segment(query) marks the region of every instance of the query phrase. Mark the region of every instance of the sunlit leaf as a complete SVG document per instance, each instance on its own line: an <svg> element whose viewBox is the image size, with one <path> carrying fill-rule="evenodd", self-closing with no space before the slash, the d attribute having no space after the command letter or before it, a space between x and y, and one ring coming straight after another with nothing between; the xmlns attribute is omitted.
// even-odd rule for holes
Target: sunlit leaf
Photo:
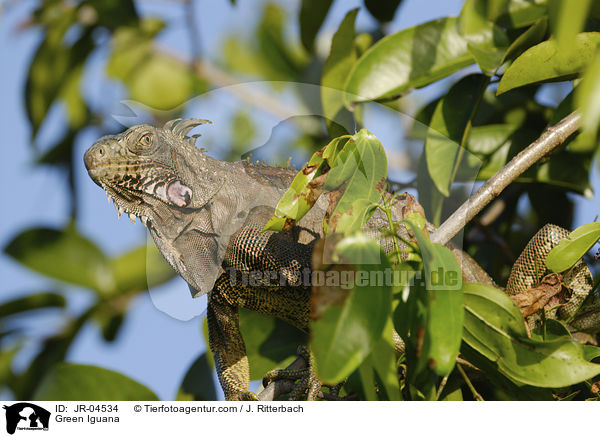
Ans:
<svg viewBox="0 0 600 437"><path fill-rule="evenodd" d="M488 83L488 79L482 75L470 75L457 82L439 102L433 114L425 144L427 164L427 169L438 190L445 196L449 196L451 187L455 179L457 168L460 163L461 146L465 147L471 126L471 121Z"/></svg>
<svg viewBox="0 0 600 437"><path fill-rule="evenodd" d="M32 398L33 400L50 401L154 401L158 399L154 393L146 387L131 379L119 373L99 367L79 364L65 363L59 363L52 369L40 383L38 388Z"/></svg>
<svg viewBox="0 0 600 437"><path fill-rule="evenodd" d="M350 69L357 59L357 54L354 45L355 34L354 25L358 10L355 9L347 13L339 28L332 39L330 53L323 67L321 82L321 99L325 118L330 135L334 137L348 133L353 125L354 120L351 113L345 108L342 88Z"/></svg>
<svg viewBox="0 0 600 437"><path fill-rule="evenodd" d="M489 12L490 2L483 0L467 0L463 6L459 20L459 24L463 36L468 42L468 48L471 53L480 67L483 73L490 76L494 74L501 64L504 57L504 54L509 45L509 40L503 29L492 21L489 16Z"/></svg>
<svg viewBox="0 0 600 437"><path fill-rule="evenodd" d="M335 138L326 146L313 154L311 158L301 171L295 177L290 187L282 197L278 204L274 215L265 226L265 230L279 231L291 227L294 223L302 218L312 207L322 192L325 176L331 167L335 164L335 160L339 152L345 145L349 137L344 136Z"/></svg>
<svg viewBox="0 0 600 437"><path fill-rule="evenodd" d="M466 343L498 366L498 370L514 381L539 387L565 387L591 378L600 373L600 365L586 361L582 345L569 338L563 337L548 341L538 341L527 338L524 321L518 309L506 294L499 290L482 284L465 283L465 318L463 338Z"/></svg>
<svg viewBox="0 0 600 437"><path fill-rule="evenodd" d="M582 115L582 134L590 136L589 142L593 146L597 145L595 140L600 124L600 57L597 53L595 57L585 73L581 82L576 89L575 97L577 106L580 110Z"/></svg>
<svg viewBox="0 0 600 437"><path fill-rule="evenodd" d="M585 69L595 57L596 48L600 41L600 33L589 32L578 34L573 43L573 50L569 56L560 56L558 44L555 40L548 40L530 48L517 58L505 72L498 86L497 94L502 94L512 89L533 83L570 80L585 70Z"/></svg>
<svg viewBox="0 0 600 437"><path fill-rule="evenodd" d="M571 267L589 251L600 238L600 223L595 222L583 225L571 232L568 237L560 241L558 245L551 250L546 259L546 265L551 271L559 273L565 271Z"/></svg>
<svg viewBox="0 0 600 437"><path fill-rule="evenodd" d="M520 28L532 24L539 19L543 17L547 14L547 6L545 0L540 1L536 0L494 0L492 3L498 6L494 15L494 19L499 25L514 28Z"/></svg>
<svg viewBox="0 0 600 437"><path fill-rule="evenodd" d="M576 35L584 29L584 28L591 2L590 0L572 0L568 2L557 0L548 0L548 5L550 24L553 34L557 42L559 50L559 55L568 58L578 53L573 51L576 47L574 46Z"/></svg>
<svg viewBox="0 0 600 437"><path fill-rule="evenodd" d="M447 76L474 62L467 48L467 43L458 31L456 18L450 17L436 20L406 29L382 39L362 55L351 71L345 85L345 89L348 94L346 103L349 107L354 102L368 101L398 95L412 88L419 88Z"/></svg>
<svg viewBox="0 0 600 437"><path fill-rule="evenodd" d="M350 137L345 146L338 154L324 184L324 189L328 192L329 202L329 207L323 223L323 228L326 233L334 231L345 233L353 232L361 229L370 216L373 210L372 205L377 204L380 200L387 176L387 158L382 145L374 135L365 129L361 129L358 133Z"/></svg>
<svg viewBox="0 0 600 437"><path fill-rule="evenodd" d="M502 63L507 60L511 60L517 57L530 47L542 41L546 33L548 25L548 21L547 18L540 18L524 32L512 42L506 51L501 62Z"/></svg>
<svg viewBox="0 0 600 437"><path fill-rule="evenodd" d="M319 376L324 382L337 383L354 371L370 353L381 337L391 310L391 286L384 281L384 272L391 267L385 254L377 243L362 233L336 241L331 259L337 264L323 265L323 244L315 250L313 261L316 271L323 271L321 278L338 278L332 282L328 280L316 283L313 275L311 337L311 346Z"/></svg>
<svg viewBox="0 0 600 437"><path fill-rule="evenodd" d="M424 338L422 348L420 352L418 367L422 368L426 366L441 376L448 374L453 368L460 348L463 325L463 289L461 271L456 259L450 250L439 244L431 242L413 222L408 221L411 230L417 240L424 263L427 310L426 323L424 327Z"/></svg>

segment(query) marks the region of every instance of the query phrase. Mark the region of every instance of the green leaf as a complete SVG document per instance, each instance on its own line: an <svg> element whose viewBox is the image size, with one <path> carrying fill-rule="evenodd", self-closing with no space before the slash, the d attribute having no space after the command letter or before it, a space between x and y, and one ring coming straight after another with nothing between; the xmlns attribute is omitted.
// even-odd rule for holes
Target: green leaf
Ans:
<svg viewBox="0 0 600 437"><path fill-rule="evenodd" d="M358 8L348 12L332 39L330 53L324 65L321 80L321 100L329 135L333 137L349 133L354 123L352 113L345 108L342 87L348 75L349 71L357 60L357 55L354 44L355 36L354 26Z"/></svg>
<svg viewBox="0 0 600 437"><path fill-rule="evenodd" d="M5 253L29 268L49 277L72 284L90 288L104 294L111 293L115 288L115 282L109 261L97 246L79 233L72 226L62 230L46 228L35 228L24 231L12 240L4 249Z"/></svg>
<svg viewBox="0 0 600 437"><path fill-rule="evenodd" d="M487 180L508 163L514 156L534 139L537 134L527 128L515 130L516 126L509 124L500 124L476 127L472 128L467 147L472 154L467 154L467 159L474 161L469 164L471 168L478 169L477 180ZM587 154L577 154L566 151L559 151L553 158L536 167L531 168L517 178L516 182L527 183L538 182L570 190L591 197L592 191L588 176L591 157ZM473 155L483 161L483 166L479 160L474 160Z"/></svg>
<svg viewBox="0 0 600 437"><path fill-rule="evenodd" d="M594 65L597 64L596 59L586 72L581 82L563 99L555 110L548 124L552 125L557 123L576 109L576 107L581 109L582 113L582 129L569 137L565 142L568 150L573 153L591 154L596 150L597 144L596 137L597 131L592 125L588 124L587 114L592 115L595 110L595 102L592 98L595 92L594 90L581 91L582 82L593 87L596 82L595 76L590 74L595 68ZM588 105L592 105L590 108L591 112L587 109ZM575 103L577 100L577 107Z"/></svg>
<svg viewBox="0 0 600 437"><path fill-rule="evenodd" d="M515 400L538 401L550 401L554 400L552 390L548 388L539 388L513 381L500 372L496 363L492 362L472 348L464 341L461 350L461 356L478 368L483 372L499 393L500 399Z"/></svg>
<svg viewBox="0 0 600 437"><path fill-rule="evenodd" d="M31 294L27 296L4 302L0 305L0 319L24 312L40 309L51 308L64 308L66 305L66 301L63 295L48 292Z"/></svg>
<svg viewBox="0 0 600 437"><path fill-rule="evenodd" d="M107 76L119 79L129 88L131 98L155 110L170 110L184 103L194 91L198 92L202 88L190 66L155 50L153 46L153 39L162 29L165 23L153 17L142 21L139 27L133 28L129 27L121 28L114 34L112 44L113 49L107 65Z"/></svg>
<svg viewBox="0 0 600 437"><path fill-rule="evenodd" d="M588 252L596 243L600 238L600 223L593 222L583 225L571 232L568 237L560 241L558 245L551 250L546 259L546 265L551 271L559 273L568 270Z"/></svg>
<svg viewBox="0 0 600 437"><path fill-rule="evenodd" d="M15 355L19 352L20 348L18 347L9 348L3 347L3 350L0 351L0 387L5 387L10 384L10 381L13 380L14 376L12 369L12 362Z"/></svg>
<svg viewBox="0 0 600 437"><path fill-rule="evenodd" d="M467 44L458 31L456 18L450 17L431 21L421 25L406 29L382 39L364 53L354 66L345 84L345 90L348 94L346 103L349 107L355 102L374 100L398 95L412 88L419 88L447 76L472 63L473 59L467 48Z"/></svg>
<svg viewBox="0 0 600 437"><path fill-rule="evenodd" d="M272 70L278 72L279 76L290 79L296 78L299 74L306 61L306 57L302 54L294 50L286 45L284 28L285 22L285 11L282 7L272 3L266 3L262 20L257 30L257 38L259 42L259 53L270 65Z"/></svg>
<svg viewBox="0 0 600 437"><path fill-rule="evenodd" d="M138 16L133 0L91 0L84 2L85 7L93 7L97 14L98 20L98 24L112 30L122 26L134 26L139 25L138 20Z"/></svg>
<svg viewBox="0 0 600 437"><path fill-rule="evenodd" d="M157 401L157 397L151 390L135 381L119 373L95 366L67 363L59 363L51 370L41 382L32 399L43 401Z"/></svg>
<svg viewBox="0 0 600 437"><path fill-rule="evenodd" d="M417 181L418 197L419 201L424 208L425 214L429 221L436 226L441 225L442 208L445 197L437 188L428 170L427 165L428 158L426 148L424 148L418 162L417 173ZM417 113L411 134L414 138L425 141L429 132L432 116L442 98L431 101Z"/></svg>
<svg viewBox="0 0 600 437"><path fill-rule="evenodd" d="M387 169L387 161L384 149L375 136L363 128L356 135L339 137L333 140L325 147L313 155L308 163L296 176L290 187L282 197L278 204L274 215L265 226L265 230L278 230L288 229L308 212L324 190L328 190L329 206L323 222L323 227L326 233L336 231L349 233L360 229L370 216L373 210L373 205L379 202L383 185L386 181Z"/></svg>
<svg viewBox="0 0 600 437"><path fill-rule="evenodd" d="M507 60L511 60L516 58L529 48L543 40L548 27L548 21L545 17L538 20L512 42L506 51L501 62L502 64Z"/></svg>
<svg viewBox="0 0 600 437"><path fill-rule="evenodd" d="M588 142L593 146L597 146L595 141L600 123L600 57L597 53L595 58L590 65L584 75L581 82L577 87L575 92L576 106L580 109L582 116L581 122L583 134L591 137Z"/></svg>
<svg viewBox="0 0 600 437"><path fill-rule="evenodd" d="M497 94L499 95L515 88L534 83L571 80L576 77L594 60L597 46L600 41L600 32L578 33L573 44L573 50L569 56L560 56L558 44L555 40L545 41L527 50L512 63L503 76L498 86Z"/></svg>
<svg viewBox="0 0 600 437"><path fill-rule="evenodd" d="M532 330L531 335L532 339L541 341L546 340L551 340L562 337L572 337L568 327L560 321L553 319L547 318L542 325Z"/></svg>
<svg viewBox="0 0 600 437"><path fill-rule="evenodd" d="M290 187L282 197L278 204L274 215L265 226L264 230L280 231L292 226L295 222L301 219L313 206L322 192L322 188L324 176L334 164L335 160L339 151L348 140L349 136L342 136L334 139L326 146L319 151L315 152L309 161L299 173L295 177Z"/></svg>
<svg viewBox="0 0 600 437"><path fill-rule="evenodd" d="M324 189L328 191L329 205L323 224L324 233L334 232L349 233L360 230L373 212L373 205L379 203L387 175L387 158L382 145L374 135L365 129L361 129L358 133L350 137L345 146L338 154L324 184Z"/></svg>
<svg viewBox="0 0 600 437"><path fill-rule="evenodd" d="M591 345L583 345L585 359L590 361L598 357L600 357L600 347L595 346Z"/></svg>
<svg viewBox="0 0 600 437"><path fill-rule="evenodd" d="M302 0L299 17L300 25L300 30L301 40L303 45L307 51L312 52L315 38L319 30L325 19L333 1L334 0Z"/></svg>
<svg viewBox="0 0 600 437"><path fill-rule="evenodd" d="M109 314L106 315L102 314L97 314L95 318L99 321L103 338L107 342L113 342L117 337L120 332L125 320L125 311L128 309L127 304L129 301L128 299L126 304L119 302L119 303L122 308L111 309Z"/></svg>
<svg viewBox="0 0 600 437"><path fill-rule="evenodd" d="M373 348L371 354L371 362L385 390L388 400L397 401L402 400L398 377L398 370L396 364L396 357L393 336L394 335L392 318L388 318L382 336L377 344Z"/></svg>
<svg viewBox="0 0 600 437"><path fill-rule="evenodd" d="M590 0L578 0L566 2L559 0L548 0L548 4L550 24L559 49L559 56L563 56L565 59L577 55L574 45L576 35L584 29L591 2Z"/></svg>
<svg viewBox="0 0 600 437"><path fill-rule="evenodd" d="M306 344L308 340L306 333L281 320L274 317L241 308L239 312L240 318L239 322L240 328L245 344L250 366L250 375L252 380L261 380L265 373L276 368L285 368L296 358L297 346Z"/></svg>
<svg viewBox="0 0 600 437"><path fill-rule="evenodd" d="M173 109L184 103L191 96L196 84L192 70L187 66L161 54L155 53L146 58L140 68L136 69L135 74L128 78L126 83L129 87L131 99L146 105L155 110L168 110Z"/></svg>
<svg viewBox="0 0 600 437"><path fill-rule="evenodd" d="M467 0L462 9L459 21L462 34L468 42L468 48L471 53L480 67L483 73L489 76L493 75L500 66L504 57L504 53L509 45L509 41L507 36L503 29L488 18L490 3L486 0Z"/></svg>
<svg viewBox="0 0 600 437"><path fill-rule="evenodd" d="M394 17L395 13L397 9L401 4L402 0L364 0L364 4L367 9L371 15L379 21L383 23L387 23L392 21Z"/></svg>
<svg viewBox="0 0 600 437"><path fill-rule="evenodd" d="M117 289L119 293L137 292L161 285L175 276L175 272L164 259L154 244L150 243L139 247L110 260L111 267L115 280Z"/></svg>
<svg viewBox="0 0 600 437"><path fill-rule="evenodd" d="M71 127L77 129L83 126L87 116L85 104L82 99L79 88L83 66L94 47L93 39L89 30L85 30L80 38L71 46L65 45L65 34L77 22L77 11L74 7L64 6L60 11L54 11L53 17L48 23L44 37L32 59L29 69L25 86L25 101L27 113L35 137L51 106L60 99L65 102Z"/></svg>
<svg viewBox="0 0 600 437"><path fill-rule="evenodd" d="M461 147L465 146L470 131L472 119L484 92L489 82L485 76L477 74L467 76L457 82L441 100L434 111L431 121L425 144L428 173L434 182L437 188L444 196L448 197L461 159Z"/></svg>
<svg viewBox="0 0 600 437"><path fill-rule="evenodd" d="M431 243L421 230L410 221L406 221L417 240L423 259L425 275L425 287L427 294L427 313L423 344L419 358L418 368L428 367L441 376L448 375L453 368L460 348L463 325L463 289L461 269L451 251L446 247L436 243Z"/></svg>
<svg viewBox="0 0 600 437"><path fill-rule="evenodd" d="M327 281L316 282L313 274L312 312L314 318L311 322L311 348L314 355L317 370L320 380L329 383L337 383L354 371L371 352L381 337L391 310L391 286L384 281L385 270L391 267L385 254L377 243L363 234L356 234L327 244L335 244L331 258L337 264L329 265L322 265L322 247L316 248L313 257L316 271L323 272L321 279L332 278L333 282Z"/></svg>
<svg viewBox="0 0 600 437"><path fill-rule="evenodd" d="M185 375L177 396L176 400L181 401L212 401L217 400L217 394L213 376L213 366L206 352L199 356L189 368Z"/></svg>
<svg viewBox="0 0 600 437"><path fill-rule="evenodd" d="M465 315L463 339L466 343L497 365L500 372L515 382L541 387L563 387L578 383L600 374L600 365L587 362L582 346L570 338L562 337L548 341L538 341L527 338L524 321L518 309L506 294L499 290L482 284L465 283Z"/></svg>
<svg viewBox="0 0 600 437"><path fill-rule="evenodd" d="M370 356L368 355L362 363L358 368L358 372L360 377L360 381L362 386L362 391L364 395L366 401L377 401L377 394L375 385L374 370L373 364Z"/></svg>
<svg viewBox="0 0 600 437"><path fill-rule="evenodd" d="M517 29L525 26L530 25L547 14L546 0L498 0L493 2L497 7L493 16L495 22L504 27L513 28Z"/></svg>

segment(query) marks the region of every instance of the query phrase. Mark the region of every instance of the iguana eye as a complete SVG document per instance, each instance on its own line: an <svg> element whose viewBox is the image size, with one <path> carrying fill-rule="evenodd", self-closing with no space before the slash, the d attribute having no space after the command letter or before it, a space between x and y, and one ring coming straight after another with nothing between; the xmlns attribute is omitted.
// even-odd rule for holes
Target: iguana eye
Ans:
<svg viewBox="0 0 600 437"><path fill-rule="evenodd" d="M143 146L150 146L152 142L152 139L150 134L145 134L140 138L139 143Z"/></svg>

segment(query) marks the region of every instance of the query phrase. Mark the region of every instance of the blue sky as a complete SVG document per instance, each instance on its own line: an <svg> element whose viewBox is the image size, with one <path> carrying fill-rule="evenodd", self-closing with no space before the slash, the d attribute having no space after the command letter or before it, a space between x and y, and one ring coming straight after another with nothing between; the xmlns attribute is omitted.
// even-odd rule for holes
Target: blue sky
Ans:
<svg viewBox="0 0 600 437"><path fill-rule="evenodd" d="M63 227L68 219L68 201L64 179L54 170L34 166L34 156L29 145L30 133L24 109L24 86L28 65L40 38L40 33L33 29L19 31L17 26L25 20L35 1L9 2L0 16L0 128L4 158L0 162L4 208L0 220L0 247L4 247L16 233L33 226ZM205 348L201 330L205 298L192 301L186 284L179 278L158 289L140 295L132 305L120 336L112 345L104 342L97 326L90 323L79 335L69 353L68 361L97 365L124 373L151 388L163 400L173 399L183 376L188 367ZM139 223L135 226L125 219L118 222L113 206L107 204L105 195L88 177L82 162L83 153L98 136L91 129L79 137L76 150L76 162L80 163L74 179L80 188L78 202L79 230L109 254L121 253L144 242L146 238L145 229ZM260 2L238 1L234 8L226 0L212 1L196 1L197 20L201 33L202 54L217 63L224 36L233 32L250 33L261 12ZM68 314L78 314L90 301L92 295L53 283L21 266L4 256L0 256L0 301L24 294L42 291L64 290L69 299ZM161 43L184 55L189 55L189 42L185 24L184 9L176 4L158 1L143 1L135 3L142 15L157 15L168 21L168 30L161 38ZM458 15L462 1L454 0L423 1L404 0L389 31L395 31L436 18L449 15ZM36 339L56 329L62 318L61 313L39 315L34 324L26 320L31 340L14 365L20 369L37 351ZM89 72L85 85L85 95L91 101L114 109L125 96L121 87L106 83ZM207 103L201 99L189 115L216 120L226 120L235 104L225 95L220 95ZM362 2L337 0L321 31L319 45L329 46L328 40L348 10L360 6ZM593 221L598 211L591 201L575 196L577 200L576 225ZM291 22L289 34L298 39L296 19L299 1L284 1ZM376 133L384 145L398 139L398 133L384 128ZM212 133L205 131L207 144L218 143L224 132L216 128ZM358 20L358 28L368 26L372 20L366 11L361 11ZM41 136L47 138L57 134L50 119ZM103 62L106 54L101 52L92 61L94 66ZM599 181L595 171L594 186ZM217 157L219 150L211 150Z"/></svg>

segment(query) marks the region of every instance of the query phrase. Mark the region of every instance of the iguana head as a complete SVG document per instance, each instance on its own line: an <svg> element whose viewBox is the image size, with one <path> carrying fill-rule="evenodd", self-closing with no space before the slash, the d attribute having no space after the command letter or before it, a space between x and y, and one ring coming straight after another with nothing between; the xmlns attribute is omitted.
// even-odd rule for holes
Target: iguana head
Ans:
<svg viewBox="0 0 600 437"><path fill-rule="evenodd" d="M195 147L195 140L200 135L186 136L191 129L209 121L197 119L179 119L168 122L161 128L144 125L135 126L118 135L107 135L95 142L85 154L84 161L92 180L107 192L109 199L113 200L119 214L128 213L133 223L138 216L148 228L161 253L171 265L188 283L196 296L210 291L219 273L222 260L229 236L233 231L227 227L231 220L229 209L235 207L235 201L229 196L224 196L229 206L223 208L223 203L216 200L218 192L224 188L228 171L226 163L210 158Z"/></svg>
<svg viewBox="0 0 600 437"><path fill-rule="evenodd" d="M134 223L137 216L146 225L149 220L157 224L174 216L181 218L183 213L190 209L201 208L218 189L219 181L214 172L205 165L208 158L194 146L197 135L190 137L185 136L191 129L201 124L211 123L207 120L193 119L177 119L166 123L161 129L148 125L137 125L117 135L107 135L96 141L87 151L84 156L84 162L93 181L105 190L109 198L113 200L119 215L126 212Z"/></svg>

